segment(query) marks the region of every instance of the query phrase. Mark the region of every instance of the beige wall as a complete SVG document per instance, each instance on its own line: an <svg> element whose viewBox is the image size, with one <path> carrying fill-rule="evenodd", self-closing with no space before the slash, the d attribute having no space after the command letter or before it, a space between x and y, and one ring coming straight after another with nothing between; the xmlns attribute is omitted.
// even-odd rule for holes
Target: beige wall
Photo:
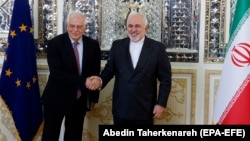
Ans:
<svg viewBox="0 0 250 141"><path fill-rule="evenodd" d="M170 124L211 124L211 116L214 100L214 96L217 90L221 71L214 68L221 68L221 65L199 64L176 63L172 63L172 70L173 74L171 94L170 94L166 110L165 109L164 115L161 119L155 120L155 124L167 125ZM84 126L83 137L88 141L98 141L98 125L103 124L112 124L112 115L111 111L112 103L112 94L113 84L114 80L111 80L107 86L101 91L100 98L98 103L93 110L87 113ZM46 65L46 60L40 60L42 65L38 65L39 73L39 77L41 94L47 81L48 73L48 68ZM105 61L103 61L101 66L105 66Z"/></svg>
<svg viewBox="0 0 250 141"><path fill-rule="evenodd" d="M170 124L211 124L211 120L213 108L213 104L215 99L215 94L218 88L222 64L214 64L176 63L172 63L172 70L173 74L172 81L172 89L164 115L161 119L155 120L155 124L167 125ZM113 79L109 83L101 92L100 98L98 103L93 110L87 113L85 122L84 126L83 137L87 141L98 141L98 125L103 124L112 124L111 104L112 99ZM1 124L0 129L0 136L4 137L0 141L7 141L11 140L16 137L17 134L13 126L13 122L11 119L10 114L6 109L4 104L0 100L0 114L0 120ZM38 60L38 70L40 91L42 95L42 93L46 84L49 72L47 64L45 59L41 59L43 60ZM104 60L101 65L104 66L105 62ZM37 141L41 140L39 135Z"/></svg>

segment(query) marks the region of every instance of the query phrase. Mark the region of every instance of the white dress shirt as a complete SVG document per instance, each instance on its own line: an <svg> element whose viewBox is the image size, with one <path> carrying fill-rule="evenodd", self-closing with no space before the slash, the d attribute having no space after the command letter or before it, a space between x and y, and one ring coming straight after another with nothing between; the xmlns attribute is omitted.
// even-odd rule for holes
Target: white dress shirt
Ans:
<svg viewBox="0 0 250 141"><path fill-rule="evenodd" d="M133 67L135 68L136 66L141 52L145 37L144 39L143 37L143 39L137 42L130 41L130 45L129 49L131 58L132 59Z"/></svg>

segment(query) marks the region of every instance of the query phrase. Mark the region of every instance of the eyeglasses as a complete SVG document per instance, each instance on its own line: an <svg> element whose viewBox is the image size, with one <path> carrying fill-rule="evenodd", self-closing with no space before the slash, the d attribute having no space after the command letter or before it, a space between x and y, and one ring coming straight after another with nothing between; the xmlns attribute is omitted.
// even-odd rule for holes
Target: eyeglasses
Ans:
<svg viewBox="0 0 250 141"><path fill-rule="evenodd" d="M78 30L83 29L84 26L82 25L75 25L69 24L69 28L72 29L76 28Z"/></svg>

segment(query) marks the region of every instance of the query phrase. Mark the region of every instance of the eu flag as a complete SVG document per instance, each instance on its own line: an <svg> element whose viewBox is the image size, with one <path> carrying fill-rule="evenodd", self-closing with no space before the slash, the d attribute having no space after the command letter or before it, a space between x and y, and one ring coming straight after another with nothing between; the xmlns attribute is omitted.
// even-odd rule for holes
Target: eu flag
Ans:
<svg viewBox="0 0 250 141"><path fill-rule="evenodd" d="M22 141L32 141L38 130L41 126L43 121L43 114L41 102L39 89L37 69L36 58L36 50L34 40L30 9L29 0L15 0L12 14L10 28L8 36L8 46L5 53L3 65L0 80L0 96L4 101L11 113L17 130Z"/></svg>

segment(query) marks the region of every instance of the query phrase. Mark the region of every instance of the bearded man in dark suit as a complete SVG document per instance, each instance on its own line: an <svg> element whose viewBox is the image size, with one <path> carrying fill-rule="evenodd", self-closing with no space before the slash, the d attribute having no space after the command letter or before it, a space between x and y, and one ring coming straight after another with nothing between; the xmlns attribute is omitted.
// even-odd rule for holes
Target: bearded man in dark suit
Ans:
<svg viewBox="0 0 250 141"><path fill-rule="evenodd" d="M127 21L127 33L128 37L114 41L112 44L109 57L103 71L101 72L100 77L94 76L88 78L86 84L87 87L92 90L104 88L111 79L115 77L113 93L112 110L114 125L143 124L152 125L155 118L160 118L162 115L166 106L171 89L171 81L172 77L171 66L166 50L166 47L160 42L149 38L145 35L148 29L148 22L146 16L140 13L134 12L129 15ZM158 80L159 82L159 88L158 85Z"/></svg>

